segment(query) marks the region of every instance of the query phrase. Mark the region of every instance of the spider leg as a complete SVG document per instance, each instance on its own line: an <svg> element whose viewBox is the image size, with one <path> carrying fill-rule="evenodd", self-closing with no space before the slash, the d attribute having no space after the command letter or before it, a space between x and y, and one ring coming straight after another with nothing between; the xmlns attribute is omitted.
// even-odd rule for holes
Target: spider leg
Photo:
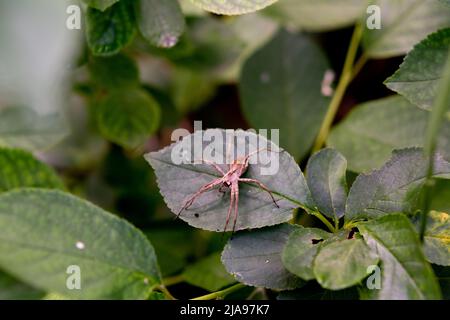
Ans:
<svg viewBox="0 0 450 320"><path fill-rule="evenodd" d="M230 203L227 215L225 226L223 231L225 234L231 216L231 212L233 207L233 204L235 200L235 196L233 192L231 192L230 199Z"/></svg>
<svg viewBox="0 0 450 320"><path fill-rule="evenodd" d="M199 160L197 161L203 162L214 167L214 169L223 176L225 175L225 173L222 169L222 168L212 161L203 159L204 160Z"/></svg>
<svg viewBox="0 0 450 320"><path fill-rule="evenodd" d="M272 200L277 207L279 208L279 206L276 201L272 193L268 188L268 187L261 182L255 179L245 178L239 178L238 181L251 183L255 183L257 185L262 189L265 191L271 196Z"/></svg>
<svg viewBox="0 0 450 320"><path fill-rule="evenodd" d="M213 180L213 181L203 186L193 195L188 199L186 201L182 208L181 208L177 214L176 218L178 218L182 212L184 210L191 206L197 197L198 197L205 192L209 191L210 190L216 186L223 183L223 179L221 178L219 179Z"/></svg>
<svg viewBox="0 0 450 320"><path fill-rule="evenodd" d="M235 197L234 208L234 219L232 233L234 233L238 217L238 210L239 192L239 187L238 183L237 183L233 185L232 192L233 193Z"/></svg>

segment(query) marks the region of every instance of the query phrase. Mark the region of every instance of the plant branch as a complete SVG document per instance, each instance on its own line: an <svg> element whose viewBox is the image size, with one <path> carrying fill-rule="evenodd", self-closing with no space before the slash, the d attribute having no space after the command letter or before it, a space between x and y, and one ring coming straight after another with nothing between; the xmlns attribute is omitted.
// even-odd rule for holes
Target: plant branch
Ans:
<svg viewBox="0 0 450 320"><path fill-rule="evenodd" d="M362 26L358 23L355 27L345 61L339 82L334 95L329 105L328 110L323 121L314 145L313 148L313 153L321 149L325 143L329 133L332 124L343 98L347 88L354 76L355 76L353 66L359 46L363 31ZM362 65L357 68L361 69ZM363 64L364 60L360 63Z"/></svg>
<svg viewBox="0 0 450 320"><path fill-rule="evenodd" d="M180 283L185 281L184 277L181 273L180 275L178 275L170 277L163 279L163 283L166 287Z"/></svg>
<svg viewBox="0 0 450 320"><path fill-rule="evenodd" d="M215 292L202 296L191 299L192 300L211 300L225 297L225 296L242 288L246 286L244 285L239 283L223 290Z"/></svg>
<svg viewBox="0 0 450 320"><path fill-rule="evenodd" d="M314 216L324 223L330 231L334 233L337 232L338 229L333 226L320 212L311 210L307 210L308 213Z"/></svg>

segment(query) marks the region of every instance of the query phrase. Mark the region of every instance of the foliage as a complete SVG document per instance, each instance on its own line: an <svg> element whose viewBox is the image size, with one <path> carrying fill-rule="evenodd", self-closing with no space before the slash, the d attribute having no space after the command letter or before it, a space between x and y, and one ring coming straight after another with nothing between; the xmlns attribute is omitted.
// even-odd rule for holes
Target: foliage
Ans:
<svg viewBox="0 0 450 320"><path fill-rule="evenodd" d="M445 0L81 0L82 30L56 31L67 15L64 2L44 1L41 9L30 0L2 5L0 12L0 39L8 48L0 56L0 299L151 299L194 298L192 292L205 292L195 299L250 298L305 299L309 298L410 299L448 299L448 275L450 268L450 117L450 8ZM369 4L380 7L382 29L371 29L366 26ZM186 203L200 188L225 175L228 181ZM81 288L73 290L69 283L78 267L81 272ZM269 165L260 159L262 154L276 161L275 171L265 175ZM243 165L249 150L258 150L247 157L249 164L242 173L232 172ZM15 21L21 20L31 36L24 36ZM239 181L237 191L230 187L237 177L250 180ZM199 158L194 148L211 151ZM48 54L37 61L36 56L48 47ZM238 199L235 206L230 206L231 192ZM279 140L274 132L251 129L279 129ZM23 12L33 12L33 18L23 19Z"/></svg>

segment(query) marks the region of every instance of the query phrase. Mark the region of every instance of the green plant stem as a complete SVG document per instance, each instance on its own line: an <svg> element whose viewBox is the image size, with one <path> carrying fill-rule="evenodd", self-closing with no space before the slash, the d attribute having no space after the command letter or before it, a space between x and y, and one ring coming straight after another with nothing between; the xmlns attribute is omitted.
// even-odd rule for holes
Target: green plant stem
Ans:
<svg viewBox="0 0 450 320"><path fill-rule="evenodd" d="M211 300L219 298L222 298L229 294L242 288L246 286L242 284L237 284L230 287L220 291L215 292L202 296L191 299L192 300Z"/></svg>
<svg viewBox="0 0 450 320"><path fill-rule="evenodd" d="M171 300L177 300L169 291L164 285L160 285L155 288L156 289L163 293L166 297L167 298Z"/></svg>
<svg viewBox="0 0 450 320"><path fill-rule="evenodd" d="M170 277L163 279L163 283L166 287L180 283L185 281L184 277L181 273L180 275L178 275Z"/></svg>
<svg viewBox="0 0 450 320"><path fill-rule="evenodd" d="M315 142L313 148L313 153L321 149L325 143L330 131L331 126L341 103L347 88L351 81L355 77L353 66L359 46L363 31L362 26L358 23L355 27L345 61L344 65L338 85L331 101ZM364 60L360 63L363 64ZM362 69L360 65L359 69Z"/></svg>
<svg viewBox="0 0 450 320"><path fill-rule="evenodd" d="M316 211L308 210L308 213L314 216L324 223L330 231L334 233L337 232L338 229L333 226L320 212Z"/></svg>

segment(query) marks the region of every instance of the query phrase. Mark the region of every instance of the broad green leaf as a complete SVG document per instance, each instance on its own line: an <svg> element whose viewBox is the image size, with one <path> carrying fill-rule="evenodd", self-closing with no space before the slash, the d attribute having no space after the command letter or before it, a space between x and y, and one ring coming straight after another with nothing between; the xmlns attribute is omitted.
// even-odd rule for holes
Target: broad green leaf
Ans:
<svg viewBox="0 0 450 320"><path fill-rule="evenodd" d="M328 146L338 150L347 158L349 170L356 172L368 172L383 165L388 160L393 150L416 146L420 147L424 145L424 137L428 121L429 113L416 107L401 96L394 96L365 103L358 106L348 115L344 121L333 128L327 142ZM438 141L438 150L446 158L450 158L450 122L445 119Z"/></svg>
<svg viewBox="0 0 450 320"><path fill-rule="evenodd" d="M450 199L450 181L445 179L435 179L433 188L431 205L429 209L444 212L450 212L450 201L447 199Z"/></svg>
<svg viewBox="0 0 450 320"><path fill-rule="evenodd" d="M347 200L345 218L348 220L368 218L375 218L387 214L399 212L408 213L412 213L418 206L420 192L424 184L426 176L428 162L423 152L423 149L417 148L412 148L393 151L392 157L383 167L368 174L362 174L357 177L350 190ZM450 178L450 164L438 154L434 158L434 164L433 177Z"/></svg>
<svg viewBox="0 0 450 320"><path fill-rule="evenodd" d="M281 254L290 234L296 229L293 225L283 224L283 225L236 234L227 244L222 254L222 261L227 271L233 275L238 281L247 285L279 290L285 290L294 289L303 285L303 281L285 269L281 260Z"/></svg>
<svg viewBox="0 0 450 320"><path fill-rule="evenodd" d="M323 288L316 282L311 282L307 283L304 287L294 290L283 291L277 296L277 300L358 300L359 297L357 287L352 287L347 289L341 290L328 290Z"/></svg>
<svg viewBox="0 0 450 320"><path fill-rule="evenodd" d="M397 214L382 217L371 221L360 223L357 226L363 236L369 247L377 253L381 262L381 290L370 290L369 295L371 299L378 299L382 300L393 299L397 300L410 299L440 299L440 292L438 284L431 267L426 260L421 248L420 242L412 224L404 215Z"/></svg>
<svg viewBox="0 0 450 320"><path fill-rule="evenodd" d="M343 27L348 26L356 22L364 13L367 6L367 2L363 0L282 0L263 11L278 20L286 26L314 31L326 31Z"/></svg>
<svg viewBox="0 0 450 320"><path fill-rule="evenodd" d="M235 283L235 279L227 273L221 261L220 253L215 253L187 267L183 273L183 277L185 281L192 285L200 287L212 292L220 289L231 284Z"/></svg>
<svg viewBox="0 0 450 320"><path fill-rule="evenodd" d="M131 42L135 34L135 22L132 2L125 0L121 0L103 12L93 8L88 8L86 15L86 34L87 42L93 54L99 56L110 56L118 53Z"/></svg>
<svg viewBox="0 0 450 320"><path fill-rule="evenodd" d="M367 276L367 267L378 264L378 257L365 243L363 239L347 239L323 244L319 249L313 263L313 269L315 277L322 287L333 290L339 290L350 287L358 283Z"/></svg>
<svg viewBox="0 0 450 320"><path fill-rule="evenodd" d="M340 153L333 149L323 149L311 157L308 162L306 170L306 175L307 181L312 197L320 212L331 218L338 219L344 215L346 198L347 198L347 188L346 177L347 161Z"/></svg>
<svg viewBox="0 0 450 320"><path fill-rule="evenodd" d="M9 273L29 284L47 291L58 293L71 297L90 299L97 298L130 299L146 298L154 286L160 283L160 275L153 248L141 232L125 221L85 201L65 193L58 191L31 189L21 189L0 195L0 227L2 231L0 238L0 267ZM67 271L69 266L79 266L81 273L81 290L70 290L66 285L69 275Z"/></svg>
<svg viewBox="0 0 450 320"><path fill-rule="evenodd" d="M48 166L34 158L32 154L18 149L10 149L0 148L0 193L16 188L31 187L39 188L64 189L63 183L54 171Z"/></svg>
<svg viewBox="0 0 450 320"><path fill-rule="evenodd" d="M302 158L309 150L317 134L328 105L329 97L325 97L321 91L322 80L329 66L326 58L320 49L307 36L280 31L270 42L256 52L248 59L243 67L240 82L240 90L244 113L248 121L257 128L280 128L280 146L287 149L297 159Z"/></svg>
<svg viewBox="0 0 450 320"><path fill-rule="evenodd" d="M109 89L120 89L126 87L135 87L139 85L139 71L135 62L130 58L124 55L116 55L111 57L99 57L91 59L88 66L93 80L98 86Z"/></svg>
<svg viewBox="0 0 450 320"><path fill-rule="evenodd" d="M120 0L83 0L87 5L93 8L103 11L105 10Z"/></svg>
<svg viewBox="0 0 450 320"><path fill-rule="evenodd" d="M402 55L411 50L414 45L423 39L429 34L442 28L450 26L450 8L435 0L372 0L371 4L379 6L381 13L381 28L371 30L365 27L365 32L363 38L363 43L367 56L374 58L386 58L394 56Z"/></svg>
<svg viewBox="0 0 450 320"><path fill-rule="evenodd" d="M128 148L135 148L143 144L158 128L160 120L160 110L159 106L151 96L141 89L136 88L134 89L127 89L117 90L109 93L105 99L100 101L95 111L100 132L103 136L111 141Z"/></svg>
<svg viewBox="0 0 450 320"><path fill-rule="evenodd" d="M0 146L25 149L31 151L45 150L59 143L69 132L66 119L59 113L40 114L30 108L17 106L0 108Z"/></svg>
<svg viewBox="0 0 450 320"><path fill-rule="evenodd" d="M42 298L44 295L44 293L29 286L6 274L0 271L0 300L34 300Z"/></svg>
<svg viewBox="0 0 450 320"><path fill-rule="evenodd" d="M428 219L424 236L424 252L428 260L432 263L444 266L450 266L450 217L448 213L435 211L430 211L426 219ZM420 221L416 221L416 225L420 225Z"/></svg>
<svg viewBox="0 0 450 320"><path fill-rule="evenodd" d="M313 262L319 248L322 244L322 242L330 237L329 233L320 229L314 228L305 228L300 226L291 233L283 250L282 255L282 261L287 270L305 280L310 280L315 278L313 271Z"/></svg>
<svg viewBox="0 0 450 320"><path fill-rule="evenodd" d="M205 10L211 12L218 14L227 15L236 15L248 13L260 10L274 3L279 0L190 0L195 4L199 6Z"/></svg>
<svg viewBox="0 0 450 320"><path fill-rule="evenodd" d="M441 71L445 70L445 66L450 48L450 27L432 34L415 46L411 52L407 56L397 72L385 81L386 86L407 98L412 103L424 109L431 109L438 90L439 83L443 75Z"/></svg>
<svg viewBox="0 0 450 320"><path fill-rule="evenodd" d="M277 151L262 151L250 157L250 164L247 171L243 177L256 179L265 184L273 193L279 207L275 206L269 194L255 185L240 182L239 189L238 215L235 230L258 228L283 223L292 218L292 210L298 207L314 208L306 182L300 169L293 158L287 153L263 137L250 131L214 129L204 131L198 131L167 147L157 152L148 153L145 157L155 171L161 193L167 205L177 215L188 198L195 194L201 187L222 176L211 164L201 163L203 155L203 160L212 161L219 165L224 172L229 170L227 165L236 157L230 156L229 146L234 145L236 151L232 154L244 156L253 150L264 148ZM227 215L230 203L230 194L228 190L224 193L218 192L219 186L197 198L192 205L181 213L180 218L195 227L207 230L220 232L224 230ZM227 230L232 231L232 223L229 223Z"/></svg>
<svg viewBox="0 0 450 320"><path fill-rule="evenodd" d="M176 45L180 36L183 32L185 27L185 21L178 0L136 0L136 18L139 29L144 38L157 47L170 48Z"/></svg>
<svg viewBox="0 0 450 320"><path fill-rule="evenodd" d="M450 6L450 0L438 0L445 4Z"/></svg>

